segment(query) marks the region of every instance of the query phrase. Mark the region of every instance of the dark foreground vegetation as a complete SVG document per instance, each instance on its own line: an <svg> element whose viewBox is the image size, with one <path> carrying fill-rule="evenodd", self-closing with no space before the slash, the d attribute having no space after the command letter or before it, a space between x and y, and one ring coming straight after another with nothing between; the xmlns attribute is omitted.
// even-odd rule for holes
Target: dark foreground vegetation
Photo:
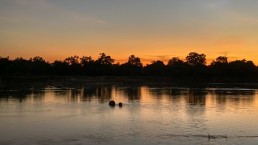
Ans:
<svg viewBox="0 0 258 145"><path fill-rule="evenodd" d="M133 55L129 56L128 61L122 64L114 63L115 61L112 57L105 54L106 53L101 53L97 60L93 60L91 56L82 56L84 57L72 56L67 58L63 60L57 60L52 63L47 62L41 57L37 56L28 60L24 59L21 57L11 60L7 57L0 57L0 74L2 77L17 76L149 76L168 77L178 79L187 79L196 78L214 80L218 79L221 80L238 80L257 81L258 73L258 68L252 61L242 60L237 60L229 62L227 56L220 56L215 59L211 64L207 65L206 62L206 54L201 54L194 52L190 52L186 57L185 61L178 58L179 57L174 57L169 60L167 64L160 60L153 61L145 66L142 65L140 58Z"/></svg>

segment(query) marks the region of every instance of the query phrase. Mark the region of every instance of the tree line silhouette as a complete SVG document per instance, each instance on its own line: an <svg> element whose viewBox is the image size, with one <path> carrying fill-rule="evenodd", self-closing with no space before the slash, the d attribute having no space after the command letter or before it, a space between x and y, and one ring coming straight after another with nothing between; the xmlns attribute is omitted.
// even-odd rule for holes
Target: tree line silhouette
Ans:
<svg viewBox="0 0 258 145"><path fill-rule="evenodd" d="M206 55L195 52L191 52L186 56L185 60L182 60L178 57L173 57L169 60L167 64L160 60L154 61L144 66L143 65L140 58L133 55L129 56L128 61L124 63L115 63L115 60L110 56L101 52L97 60L93 60L91 56L86 56L80 57L75 55L75 56L68 57L63 60L57 60L52 63L48 62L41 57L37 56L28 60L21 57L11 60L7 57L0 57L0 75L3 76L9 75L13 76L18 75L33 75L37 76L46 75L71 76L160 76L185 77L199 77L204 78L217 77L221 77L228 78L226 77L249 78L255 78L258 74L258 68L252 61L242 60L228 61L228 58L225 56L219 56L208 65L206 63Z"/></svg>

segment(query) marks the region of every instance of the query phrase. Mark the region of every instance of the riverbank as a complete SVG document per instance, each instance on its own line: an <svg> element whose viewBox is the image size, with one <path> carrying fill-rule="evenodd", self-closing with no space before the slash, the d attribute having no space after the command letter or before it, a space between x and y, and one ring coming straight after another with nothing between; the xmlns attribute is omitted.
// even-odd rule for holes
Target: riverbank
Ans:
<svg viewBox="0 0 258 145"><path fill-rule="evenodd" d="M160 86L175 86L198 87L216 87L227 86L242 87L244 86L254 88L258 88L258 80L255 78L199 78L187 77L181 78L148 76L0 76L0 86L4 86L30 84L34 84L41 85L39 84L60 85L65 85L67 86L77 84L96 84L119 85L144 85L153 86L151 85Z"/></svg>

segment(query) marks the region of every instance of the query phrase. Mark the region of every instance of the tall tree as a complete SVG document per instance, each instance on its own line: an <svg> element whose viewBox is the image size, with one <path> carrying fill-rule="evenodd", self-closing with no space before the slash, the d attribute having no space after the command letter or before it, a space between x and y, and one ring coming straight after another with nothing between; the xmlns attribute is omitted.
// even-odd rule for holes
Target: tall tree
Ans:
<svg viewBox="0 0 258 145"><path fill-rule="evenodd" d="M211 65L209 66L211 70L211 74L214 76L224 77L228 77L230 75L229 71L228 58L225 56L220 56L215 59L217 60L212 61Z"/></svg>
<svg viewBox="0 0 258 145"><path fill-rule="evenodd" d="M231 76L243 77L255 75L254 74L256 70L256 67L252 61L247 61L244 59L242 60L237 60L230 62L228 66Z"/></svg>
<svg viewBox="0 0 258 145"><path fill-rule="evenodd" d="M217 57L215 61L212 61L211 65L222 64L227 64L228 62L228 57L224 56L221 56Z"/></svg>
<svg viewBox="0 0 258 145"><path fill-rule="evenodd" d="M131 55L130 57L129 55L128 62L127 63L133 66L142 67L143 66L139 57L134 56L136 55Z"/></svg>
<svg viewBox="0 0 258 145"><path fill-rule="evenodd" d="M42 57L38 56L35 57L30 59L32 62L40 62L45 63L46 62Z"/></svg>
<svg viewBox="0 0 258 145"><path fill-rule="evenodd" d="M174 57L172 58L168 61L167 68L168 73L173 76L183 76L187 74L188 72L188 66L184 61L177 57Z"/></svg>
<svg viewBox="0 0 258 145"><path fill-rule="evenodd" d="M80 64L79 63L79 56L75 55L76 56L71 56L66 58L64 61L65 62L70 65Z"/></svg>
<svg viewBox="0 0 258 145"><path fill-rule="evenodd" d="M165 63L164 65L163 61L159 60L155 61L151 62L153 63L147 65L144 69L144 72L148 75L164 75L165 73Z"/></svg>
<svg viewBox="0 0 258 145"><path fill-rule="evenodd" d="M37 75L43 75L50 74L51 67L50 64L45 61L42 57L38 56L37 56L33 58L30 58L31 68L31 73Z"/></svg>
<svg viewBox="0 0 258 145"><path fill-rule="evenodd" d="M94 62L94 61L91 56L84 56L80 58L80 64L83 66L87 66L89 64Z"/></svg>
<svg viewBox="0 0 258 145"><path fill-rule="evenodd" d="M81 73L81 67L79 63L79 56L75 55L73 56L72 56L65 58L64 62L67 64L68 64L68 74L71 75L80 75Z"/></svg>
<svg viewBox="0 0 258 145"><path fill-rule="evenodd" d="M0 70L0 75L3 74L8 74L9 72L8 73L8 68L11 64L11 59L10 61L9 57L1 57L0 55L0 68L1 72Z"/></svg>
<svg viewBox="0 0 258 145"><path fill-rule="evenodd" d="M85 75L94 75L95 71L94 73L95 62L92 58L91 56L84 56L80 58L80 62L82 69L82 73Z"/></svg>
<svg viewBox="0 0 258 145"><path fill-rule="evenodd" d="M206 63L206 55L204 54L199 54L195 52L190 52L186 58L187 62L190 66L199 66L203 65L203 67Z"/></svg>
<svg viewBox="0 0 258 145"><path fill-rule="evenodd" d="M69 64L67 62L59 60L55 60L53 64L52 62L52 68L55 75L67 75L69 72Z"/></svg>
<svg viewBox="0 0 258 145"><path fill-rule="evenodd" d="M174 57L169 60L167 65L170 66L179 66L184 64L184 62L178 57Z"/></svg>
<svg viewBox="0 0 258 145"><path fill-rule="evenodd" d="M103 65L112 65L113 64L115 60L110 57L112 56L109 56L104 53L100 53L100 55L97 61L96 62Z"/></svg>
<svg viewBox="0 0 258 145"><path fill-rule="evenodd" d="M140 75L142 74L142 70L143 66L141 62L139 57L137 57L134 55L130 55L127 62L119 66L118 65L117 71L118 69L118 74L121 75Z"/></svg>
<svg viewBox="0 0 258 145"><path fill-rule="evenodd" d="M209 73L207 66L205 65L206 63L206 55L204 54L200 54L195 52L191 52L187 55L186 59L187 63L189 66L189 76L194 77L207 77L207 76Z"/></svg>
<svg viewBox="0 0 258 145"><path fill-rule="evenodd" d="M115 69L113 65L113 64L115 60L110 57L112 56L109 56L104 53L100 53L100 56L99 57L94 64L94 69L95 75L110 75L114 74Z"/></svg>

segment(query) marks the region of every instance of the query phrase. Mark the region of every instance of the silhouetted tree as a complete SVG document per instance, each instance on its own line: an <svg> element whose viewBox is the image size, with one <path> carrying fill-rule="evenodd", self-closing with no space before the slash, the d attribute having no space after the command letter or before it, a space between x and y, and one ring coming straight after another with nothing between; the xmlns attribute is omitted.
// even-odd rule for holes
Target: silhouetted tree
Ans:
<svg viewBox="0 0 258 145"><path fill-rule="evenodd" d="M86 57L88 56L84 56L80 58L80 62L82 66L87 66L89 64L94 62L94 61L91 56Z"/></svg>
<svg viewBox="0 0 258 145"><path fill-rule="evenodd" d="M135 55L131 55L130 57L129 55L128 62L126 62L132 66L142 67L143 66L141 62L139 57L135 57Z"/></svg>
<svg viewBox="0 0 258 145"><path fill-rule="evenodd" d="M152 75L161 76L168 75L174 77L197 77L202 79L209 77L220 78L216 80L220 80L226 78L233 78L233 80L246 80L247 77L250 80L255 80L258 75L258 67L251 61L241 60L237 60L229 62L227 56L220 56L215 59L209 66L206 66L206 55L197 53L196 52L192 52L187 55L185 62L177 57L174 57L169 60L166 66L161 60L154 61L150 64L143 66L139 57L137 57L134 55L130 55L127 62L122 64L118 63L114 64L115 60L110 56L109 56L101 52L97 60L93 60L90 56L84 56L80 58L77 55L65 58L63 61L57 60L52 63L46 62L42 57L38 56L31 58L27 60L21 57L11 60L7 57L0 57L0 75L52 75L50 74L59 75L130 75L134 76L137 75Z"/></svg>
<svg viewBox="0 0 258 145"><path fill-rule="evenodd" d="M134 57L136 56L133 55L129 56L128 61L125 63L119 66L118 67L118 74L121 75L140 75L142 74L142 70L143 66L141 62L139 57Z"/></svg>
<svg viewBox="0 0 258 145"><path fill-rule="evenodd" d="M144 69L145 74L150 75L162 75L166 74L165 69L165 63L164 65L163 61L157 60L158 61L154 61L150 64L147 64L145 68Z"/></svg>
<svg viewBox="0 0 258 145"><path fill-rule="evenodd" d="M45 63L45 61L42 57L38 56L35 57L30 59L32 62Z"/></svg>
<svg viewBox="0 0 258 145"><path fill-rule="evenodd" d="M108 56L104 53L100 53L100 56L96 62L102 65L112 65L113 64L115 60L110 57L112 56Z"/></svg>
<svg viewBox="0 0 258 145"><path fill-rule="evenodd" d="M211 64L216 63L214 64L218 63L223 64L227 64L228 62L228 58L225 56L220 56L218 57L217 57L215 61L211 62L213 63Z"/></svg>
<svg viewBox="0 0 258 145"><path fill-rule="evenodd" d="M210 69L213 76L226 77L230 75L228 71L228 58L225 56L219 56L219 58L218 56L214 62L213 60L210 66Z"/></svg>
<svg viewBox="0 0 258 145"><path fill-rule="evenodd" d="M74 55L76 56L71 56L66 58L64 61L64 62L68 64L68 69L69 67L68 71L69 75L80 75L81 73L81 67L79 63L79 56L78 56Z"/></svg>
<svg viewBox="0 0 258 145"><path fill-rule="evenodd" d="M69 64L66 62L58 60L56 60L52 65L52 67L54 74L59 75L67 75L69 72Z"/></svg>
<svg viewBox="0 0 258 145"><path fill-rule="evenodd" d="M228 66L229 72L229 74L232 76L239 77L243 78L242 77L252 76L254 75L256 71L256 67L252 61L247 61L244 59L242 60L237 60L230 62Z"/></svg>
<svg viewBox="0 0 258 145"><path fill-rule="evenodd" d="M178 58L180 57L174 57L169 60L167 65L169 66L173 66L172 67L184 64L184 62L180 59Z"/></svg>
<svg viewBox="0 0 258 145"><path fill-rule="evenodd" d="M74 55L76 56L72 56L65 58L64 63L65 61L68 65L72 65L79 64L79 56L78 56Z"/></svg>
<svg viewBox="0 0 258 145"><path fill-rule="evenodd" d="M205 65L206 63L206 55L202 54L199 54L195 52L190 52L186 58L187 62L190 66L196 66Z"/></svg>
<svg viewBox="0 0 258 145"><path fill-rule="evenodd" d="M30 59L29 61L31 64L31 73L35 75L46 75L51 73L51 68L50 64L45 61L42 57L38 56L35 57Z"/></svg>
<svg viewBox="0 0 258 145"><path fill-rule="evenodd" d="M0 75L8 74L9 73L8 68L11 64L11 60L10 62L9 57L0 57L0 66L1 72L0 70Z"/></svg>
<svg viewBox="0 0 258 145"><path fill-rule="evenodd" d="M113 65L113 64L115 60L110 57L112 56L109 56L104 53L100 53L100 54L99 58L95 61L94 66L94 71L96 75L111 75L115 73L115 71L114 73L115 69Z"/></svg>
<svg viewBox="0 0 258 145"><path fill-rule="evenodd" d="M205 66L206 62L206 55L202 54L199 54L195 52L190 52L186 58L187 62L189 66L189 75L192 76L199 77L203 77L207 75L208 75L208 70L206 64Z"/></svg>
<svg viewBox="0 0 258 145"><path fill-rule="evenodd" d="M172 58L168 61L167 68L168 73L173 76L183 76L187 75L189 70L188 69L188 64L183 61L177 57L174 57Z"/></svg>
<svg viewBox="0 0 258 145"><path fill-rule="evenodd" d="M81 61L80 62L82 69L82 73L85 75L94 75L95 71L94 73L94 63L95 63L91 56L86 57L88 56L86 56L82 56L84 57L80 58Z"/></svg>
<svg viewBox="0 0 258 145"><path fill-rule="evenodd" d="M11 72L10 70L11 75L12 74L19 75L26 75L30 74L31 71L30 70L31 66L30 68L30 62L21 57L17 57L13 62L11 66L10 67Z"/></svg>

